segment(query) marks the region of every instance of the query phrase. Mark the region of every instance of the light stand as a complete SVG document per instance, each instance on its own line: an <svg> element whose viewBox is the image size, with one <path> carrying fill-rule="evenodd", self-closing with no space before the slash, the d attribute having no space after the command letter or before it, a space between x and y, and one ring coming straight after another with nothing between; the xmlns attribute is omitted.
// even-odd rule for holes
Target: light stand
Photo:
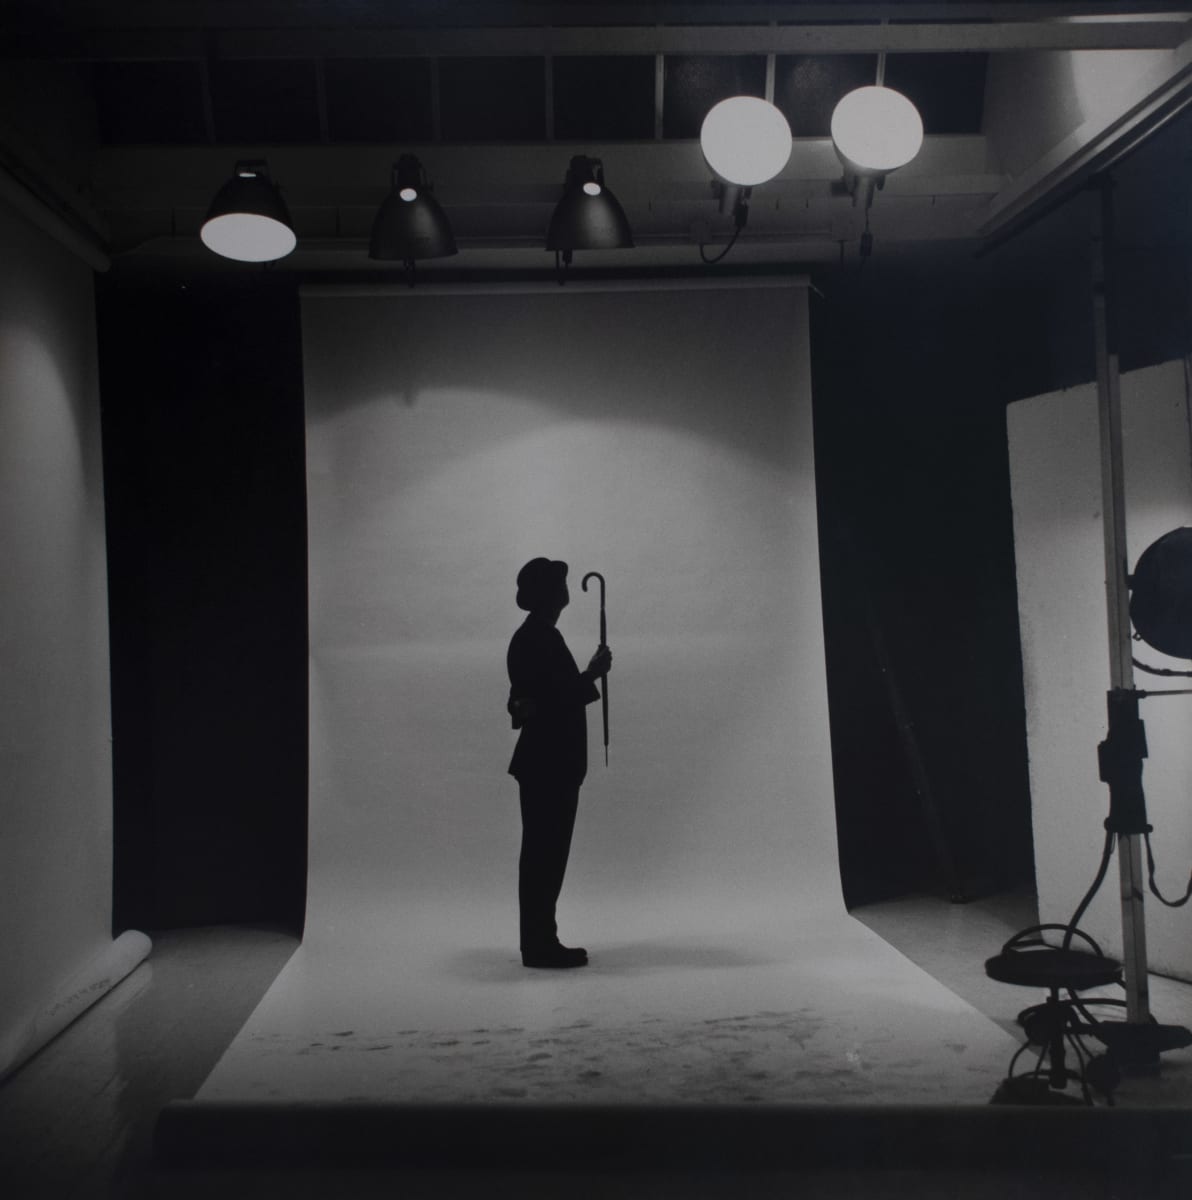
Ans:
<svg viewBox="0 0 1192 1200"><path fill-rule="evenodd" d="M1126 993L1126 1025L1114 1031L1115 1048L1124 1062L1137 1068L1156 1067L1159 1051L1192 1042L1192 1033L1178 1026L1156 1026L1150 1014L1141 840L1149 833L1142 780L1142 760L1146 755L1145 730L1138 711L1139 699L1147 694L1135 690L1129 600L1119 364L1113 315L1112 283L1108 263L1113 240L1113 181L1103 174L1094 181L1101 201L1096 209L1093 264L1093 292L1101 455L1102 504L1111 688L1107 695L1108 735L1098 748L1100 777L1110 788L1110 812L1105 824L1107 833L1115 837L1119 863L1123 942L1123 970Z"/></svg>
<svg viewBox="0 0 1192 1200"><path fill-rule="evenodd" d="M1115 794L1121 828L1106 827L1116 835L1122 898L1123 963L1127 1000L1127 1022L1140 1023L1149 1020L1145 918L1142 881L1139 811L1145 825L1145 808L1141 784L1141 759L1145 754L1145 735L1140 725L1128 724L1129 706L1114 701L1115 694L1131 691L1134 685L1128 601L1124 475L1118 353L1112 319L1108 262L1113 233L1112 182L1106 177L1097 178L1100 200L1095 213L1093 247L1093 305L1101 460L1102 509L1111 689L1108 696L1109 738L1099 749L1102 780L1110 784L1111 822L1114 818ZM1129 738L1141 739L1141 752L1136 744L1137 776L1131 781L1127 766L1109 767L1113 761L1127 756L1126 745ZM1115 713L1119 727L1115 738ZM1137 721L1136 702L1132 718Z"/></svg>
<svg viewBox="0 0 1192 1200"><path fill-rule="evenodd" d="M1150 834L1141 775L1147 753L1145 729L1139 714L1139 700L1153 694L1135 689L1129 601L1120 384L1109 260L1113 236L1112 181L1103 174L1092 181L1099 194L1094 221L1092 286L1099 421L1107 622L1111 688L1107 694L1108 735L1098 746L1099 776L1111 791L1105 845L1097 877L1067 926L1037 926L1008 941L999 955L986 961L986 974L1009 983L1049 987L1048 1005L1019 1014L1030 1044L1041 1044L1053 1063L1047 1088L1013 1087L1024 1080L1011 1074L994 1099L1014 1103L1055 1103L1052 1089L1063 1089L1071 1078L1079 1078L1086 1103L1092 1103L1087 1070L1094 1065L1108 1099L1119 1072L1157 1072L1160 1052L1192 1044L1192 1031L1180 1026L1158 1024L1150 1015L1142 858L1143 840ZM1106 876L1115 847L1119 861L1123 954L1121 965L1100 955L1070 948L1076 935L1091 943L1077 925ZM1096 1021L1076 994L1081 988L1116 980L1126 988L1125 1021ZM1104 1059L1084 1060L1078 1038L1081 1034L1095 1037L1109 1050ZM1065 929L1062 947L1055 950L1029 935L1045 929ZM1079 1076L1067 1071L1062 1057L1065 1038L1076 1052L1082 1068ZM1069 1001L1058 1001L1059 989L1067 990ZM1027 1082L1039 1083L1039 1069Z"/></svg>

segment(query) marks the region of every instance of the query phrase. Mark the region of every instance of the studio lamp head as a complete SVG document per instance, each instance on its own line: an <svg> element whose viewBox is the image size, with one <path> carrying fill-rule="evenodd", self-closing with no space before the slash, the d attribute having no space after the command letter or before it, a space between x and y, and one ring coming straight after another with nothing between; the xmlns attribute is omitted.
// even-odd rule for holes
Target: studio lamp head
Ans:
<svg viewBox="0 0 1192 1200"><path fill-rule="evenodd" d="M721 100L709 110L701 126L700 142L705 161L714 176L713 187L721 212L732 211L735 232L724 250L714 258L709 258L700 245L700 257L707 263L718 262L731 248L746 222L752 187L769 181L781 172L789 160L793 142L788 122L780 110L763 98L741 95Z"/></svg>
<svg viewBox="0 0 1192 1200"><path fill-rule="evenodd" d="M375 260L401 260L411 271L414 260L450 256L458 251L450 224L443 210L431 193L432 189L418 157L404 153L393 167L391 192L378 211L371 231L369 257Z"/></svg>
<svg viewBox="0 0 1192 1200"><path fill-rule="evenodd" d="M1129 581L1131 594L1129 610L1132 622L1139 637L1156 650L1172 657L1192 659L1192 528L1180 527L1162 536L1143 552Z"/></svg>
<svg viewBox="0 0 1192 1200"><path fill-rule="evenodd" d="M706 163L720 180L741 187L750 187L770 181L784 169L790 157L793 141L789 125L780 110L766 100L751 96L734 96L721 101L710 109L701 125L700 144Z"/></svg>
<svg viewBox="0 0 1192 1200"><path fill-rule="evenodd" d="M578 155L571 159L564 182L564 191L552 214L546 238L546 248L562 255L563 264L570 263L573 250L632 248L634 243L628 220L621 205L605 183L601 159Z"/></svg>
<svg viewBox="0 0 1192 1200"><path fill-rule="evenodd" d="M216 194L200 231L200 238L209 249L223 257L246 262L265 262L282 258L294 249L296 242L288 211L279 191L271 179L265 160L242 160L236 164L233 175Z"/></svg>
<svg viewBox="0 0 1192 1200"><path fill-rule="evenodd" d="M907 97L891 88L875 85L855 89L844 96L833 110L830 127L833 144L848 176L857 177L871 177L880 188L887 174L907 164L918 154L923 142L923 123L917 108Z"/></svg>

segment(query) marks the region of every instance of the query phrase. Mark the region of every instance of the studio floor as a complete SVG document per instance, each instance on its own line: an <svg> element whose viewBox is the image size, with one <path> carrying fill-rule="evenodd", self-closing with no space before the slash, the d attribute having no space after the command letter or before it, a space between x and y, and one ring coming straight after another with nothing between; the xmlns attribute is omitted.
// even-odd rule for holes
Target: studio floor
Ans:
<svg viewBox="0 0 1192 1200"><path fill-rule="evenodd" d="M238 1037L253 1036L244 1025L297 948L297 939L274 929L221 928L170 932L157 936L151 958L0 1088L0 1142L6 1195L69 1198L187 1195L185 1180L153 1178L151 1139L157 1114L168 1101L241 1092L233 1059L220 1060ZM936 1042L953 1065L937 1079L918 1074L943 1102L981 1103L993 1093L1018 1034L1012 1017L1035 997L985 979L981 964L1011 933L1035 921L1033 896L1011 895L959 905L924 896L858 908L852 915L936 981L949 998L939 1011ZM810 1092L805 1084L798 1098L842 1103L882 1101L882 1081L867 1075L863 1048L836 1046L829 1035L800 1025L798 1005L735 1008L724 995L729 1019L704 1031L724 1048L715 1072L697 1049L681 1071L690 1077L691 1100L791 1099L773 1056L795 1034L833 1065ZM604 1061L587 1081L571 1079L582 1098L619 1099L608 1076L632 1077L638 1087L659 1086L659 1062L671 1061L665 1020L618 1030L611 1010L606 1028L575 1025L566 1059ZM551 1092L551 1063L560 1047L543 1044L529 1053L551 1056L524 1062L520 1074L506 1070L516 1034L474 1038L488 1043L479 1066L469 1070L475 1099L514 1102ZM1120 1106L1192 1108L1192 1052L1165 1055L1160 1076L1127 1080L1119 1096ZM331 1041L312 1056L335 1067L306 1076L332 1085L331 1096L356 1097L383 1078L342 1064L384 1060L385 1051L330 1050ZM1160 1021L1192 1025L1192 986L1157 978L1152 980L1152 1008ZM434 1066L433 1077L453 1051L425 1020L407 1031L404 1062ZM871 1176L864 1184L838 1180L836 1190L821 1188L822 1195L902 1195L899 1186L923 1193L922 1180L883 1180L881 1192ZM961 1020L987 1026L979 1053L970 1053L944 1026ZM904 1090L915 1074L900 1073L892 1057L890 1103L921 1101L926 1093ZM412 1174L406 1195L443 1195L447 1180ZM392 1179L375 1191L344 1192L343 1181L324 1181L311 1195L391 1194ZM241 1063L250 1073L278 1051L265 1040ZM638 1194L684 1194L677 1178L656 1180ZM501 974L506 964L496 959L456 963L460 969ZM293 1181L276 1183L275 1192L260 1178L261 1194L295 1195ZM656 977L692 970L692 961L662 964ZM748 1059L759 1046L767 1051L769 1066L751 1070ZM771 1178L756 1194L781 1194L780 1181ZM728 963L728 975L768 968ZM506 1013L488 1028L514 1031ZM455 1029L456 1017L446 1012L439 1029ZM560 1181L539 1177L536 1185L549 1191ZM614 1194L592 1186L572 1194ZM960 1195L978 1195L972 1179ZM519 1096L494 1094L501 1088L519 1090ZM522 1019L526 1039L538 1036ZM283 1055L292 1064L313 1057ZM726 1084L723 1064L735 1064ZM559 1008L557 991L548 1008Z"/></svg>
<svg viewBox="0 0 1192 1200"><path fill-rule="evenodd" d="M575 971L526 970L507 936L508 916L496 902L486 914L445 908L443 903L396 902L373 930L338 906L335 937L306 937L195 1098L201 1103L301 1103L618 1105L979 1104L1016 1045L1008 1034L838 906L803 914L776 902L757 909L702 895L672 902L657 896L648 904L612 897L561 908L560 921L582 933L591 953L591 965Z"/></svg>

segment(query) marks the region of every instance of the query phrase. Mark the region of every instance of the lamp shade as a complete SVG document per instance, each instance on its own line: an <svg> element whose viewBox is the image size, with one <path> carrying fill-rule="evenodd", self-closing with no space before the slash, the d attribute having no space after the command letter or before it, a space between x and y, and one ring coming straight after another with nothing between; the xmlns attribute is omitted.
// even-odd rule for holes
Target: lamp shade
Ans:
<svg viewBox="0 0 1192 1200"><path fill-rule="evenodd" d="M1164 535L1146 549L1139 559L1131 580L1130 616L1138 635L1156 650L1173 657L1192 659L1192 528L1180 527Z"/></svg>
<svg viewBox="0 0 1192 1200"><path fill-rule="evenodd" d="M847 166L859 173L885 173L906 165L919 153L923 140L923 123L914 103L901 93L883 86L865 86L849 92L839 102L833 112L830 126L832 139L838 154Z"/></svg>
<svg viewBox="0 0 1192 1200"><path fill-rule="evenodd" d="M734 96L719 102L705 115L700 134L701 148L708 166L723 180L741 186L751 186L766 182L779 174L789 159L792 147L792 136L786 118L773 104L754 96Z"/></svg>
<svg viewBox="0 0 1192 1200"><path fill-rule="evenodd" d="M222 186L214 198L200 232L200 238L207 247L221 256L240 261L261 262L282 258L294 249L296 240L287 208L263 161L244 161L236 164L232 178Z"/></svg>
<svg viewBox="0 0 1192 1200"><path fill-rule="evenodd" d="M372 259L411 262L415 260L450 256L458 252L450 224L442 208L434 197L419 160L414 155L403 155L394 167L392 190L377 213L371 232L369 255Z"/></svg>
<svg viewBox="0 0 1192 1200"><path fill-rule="evenodd" d="M581 249L601 249L632 248L634 244L630 225L621 205L604 183L603 168L600 160L576 155L571 161L564 184L564 194L556 206L548 228L546 246L547 250L566 251Z"/></svg>

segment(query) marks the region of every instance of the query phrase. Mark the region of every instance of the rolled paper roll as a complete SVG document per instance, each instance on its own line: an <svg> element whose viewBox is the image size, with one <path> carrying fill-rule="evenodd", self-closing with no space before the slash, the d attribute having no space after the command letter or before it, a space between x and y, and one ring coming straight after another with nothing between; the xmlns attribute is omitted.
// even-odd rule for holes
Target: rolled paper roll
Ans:
<svg viewBox="0 0 1192 1200"><path fill-rule="evenodd" d="M136 968L150 953L152 942L143 932L129 930L123 933L71 975L44 1003L0 1036L0 1082L8 1076Z"/></svg>

